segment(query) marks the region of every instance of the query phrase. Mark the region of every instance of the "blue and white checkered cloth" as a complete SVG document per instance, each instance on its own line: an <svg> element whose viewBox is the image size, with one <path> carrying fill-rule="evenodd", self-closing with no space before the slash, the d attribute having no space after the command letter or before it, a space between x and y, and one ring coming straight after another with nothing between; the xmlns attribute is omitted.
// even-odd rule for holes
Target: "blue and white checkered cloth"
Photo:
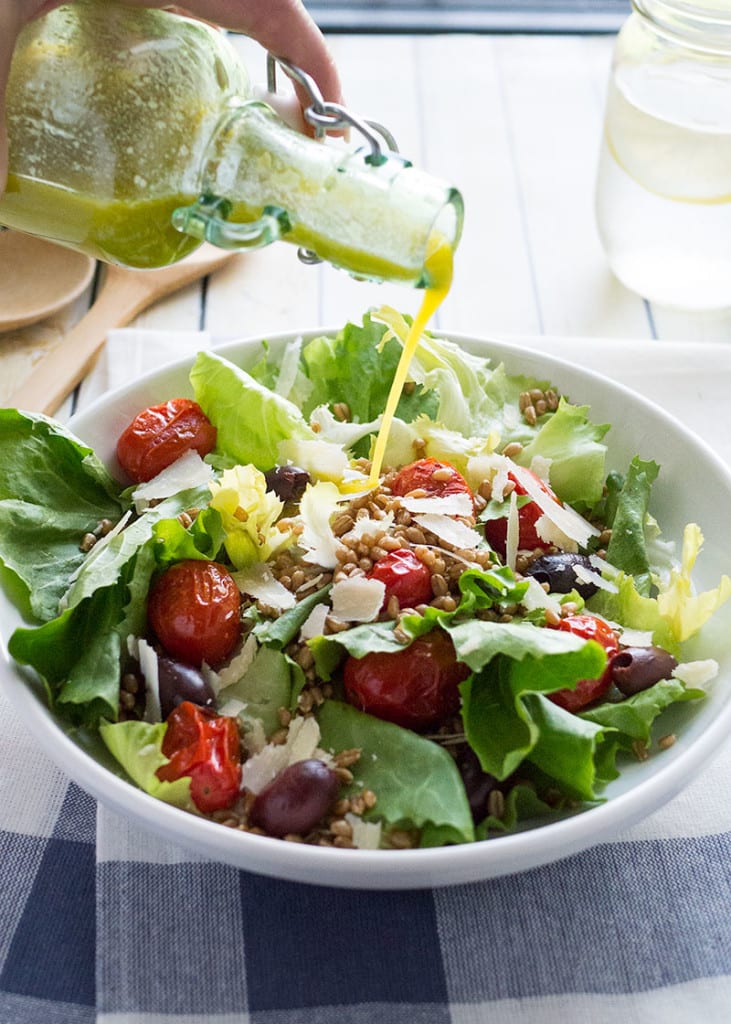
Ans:
<svg viewBox="0 0 731 1024"><path fill-rule="evenodd" d="M402 892L374 892L339 890L263 878L195 856L143 831L92 800L43 756L0 692L0 1024L366 1024L379 1019L394 1024L560 1024L569 1021L616 1024L728 1024L731 1013L731 743L683 793L643 823L586 852L520 874L452 888ZM126 331L111 337L107 362L87 390L121 383L137 373L136 352L145 368L188 345L194 351L206 338ZM642 372L636 357L627 363L626 380Z"/></svg>

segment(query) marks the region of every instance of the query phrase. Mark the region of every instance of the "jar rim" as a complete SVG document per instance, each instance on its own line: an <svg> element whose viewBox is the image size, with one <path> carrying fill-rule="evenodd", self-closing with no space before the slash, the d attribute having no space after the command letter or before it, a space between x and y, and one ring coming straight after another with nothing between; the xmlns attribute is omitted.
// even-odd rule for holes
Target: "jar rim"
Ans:
<svg viewBox="0 0 731 1024"><path fill-rule="evenodd" d="M639 15L649 21L657 32L685 46L715 54L731 56L731 0L702 0L696 3L685 0L632 0L632 6Z"/></svg>

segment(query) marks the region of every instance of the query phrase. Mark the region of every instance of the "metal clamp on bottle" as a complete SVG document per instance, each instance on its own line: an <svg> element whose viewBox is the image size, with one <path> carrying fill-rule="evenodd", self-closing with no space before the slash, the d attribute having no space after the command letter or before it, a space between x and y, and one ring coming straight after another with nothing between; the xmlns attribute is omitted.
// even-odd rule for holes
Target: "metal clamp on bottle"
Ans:
<svg viewBox="0 0 731 1024"><path fill-rule="evenodd" d="M314 130L316 139L324 140L329 132L346 131L353 128L361 134L371 149L365 157L365 162L374 166L381 166L388 160L396 157L408 166L409 162L398 156L398 145L393 135L385 126L373 120L359 117L342 104L326 101L313 78L303 70L285 59L269 53L267 57L267 91L272 94L277 94L277 65L281 68L291 80L302 87L308 96L309 103L303 110L303 118ZM314 265L324 261L311 250L300 247L297 254L300 261L308 265ZM382 139L386 147L386 153L378 137Z"/></svg>

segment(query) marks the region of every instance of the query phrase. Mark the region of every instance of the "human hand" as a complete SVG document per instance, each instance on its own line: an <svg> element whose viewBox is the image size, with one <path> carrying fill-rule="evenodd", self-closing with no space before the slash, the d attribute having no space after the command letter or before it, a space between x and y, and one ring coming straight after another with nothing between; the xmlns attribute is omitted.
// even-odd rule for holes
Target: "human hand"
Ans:
<svg viewBox="0 0 731 1024"><path fill-rule="evenodd" d="M242 32L253 38L274 55L284 58L304 70L314 78L327 101L342 102L341 88L337 69L321 34L300 0L184 0L184 10L190 14L226 28ZM5 118L4 97L13 49L18 35L25 24L61 4L63 0L0 0L0 195L5 185L7 166L7 142L4 125ZM129 5L158 8L172 6L165 0L125 0Z"/></svg>

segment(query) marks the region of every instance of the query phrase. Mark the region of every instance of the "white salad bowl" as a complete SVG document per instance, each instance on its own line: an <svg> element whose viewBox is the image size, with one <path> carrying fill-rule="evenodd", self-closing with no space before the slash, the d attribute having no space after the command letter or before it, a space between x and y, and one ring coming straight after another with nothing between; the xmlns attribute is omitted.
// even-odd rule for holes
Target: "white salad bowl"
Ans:
<svg viewBox="0 0 731 1024"><path fill-rule="evenodd" d="M694 642L693 657L716 659L721 671L708 688L707 699L673 706L662 716L662 732L677 734L677 743L645 760L623 764L621 775L605 789L603 803L559 820L543 821L514 833L467 845L400 851L341 850L290 843L229 829L149 797L126 779L101 742L75 731L50 711L33 674L12 662L5 649L9 636L23 621L4 593L0 592L1 683L39 747L69 776L102 803L179 846L248 871L294 881L363 889L391 889L445 886L515 873L562 858L617 835L667 802L701 770L731 732L731 601L719 610ZM608 468L624 469L634 455L659 462L662 471L653 489L651 510L661 523L664 538L680 542L685 523L698 522L706 539L693 576L699 591L715 587L730 564L727 519L731 501L731 472L713 451L666 412L629 390L597 374L537 351L448 333L448 337L469 350L506 365L509 372L547 379L574 402L589 405L593 422L613 424L606 438L609 449ZM149 405L192 392L187 378L191 360L187 358L146 376L133 384L105 396L74 418L69 427L117 473L115 440L137 412ZM216 351L246 367L261 355L261 339L250 339L221 345ZM274 356L299 332L267 338ZM304 332L307 339L329 331Z"/></svg>

